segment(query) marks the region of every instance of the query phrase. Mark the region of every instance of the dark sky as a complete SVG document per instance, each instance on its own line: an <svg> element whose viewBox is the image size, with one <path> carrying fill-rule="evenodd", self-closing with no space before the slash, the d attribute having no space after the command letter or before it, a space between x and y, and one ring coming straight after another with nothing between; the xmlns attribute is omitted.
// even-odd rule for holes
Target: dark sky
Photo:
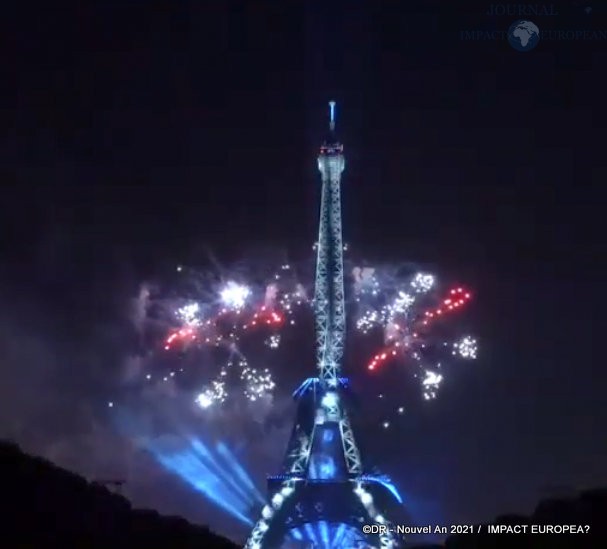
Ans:
<svg viewBox="0 0 607 549"><path fill-rule="evenodd" d="M0 325L2 435L88 474L94 474L78 444L108 430L99 411L117 383L121 364L131 343L125 309L142 280L159 275L199 247L210 247L227 262L237 258L260 244L302 254L316 237L318 186L315 155L325 132L327 99L338 100L340 136L345 144L344 205L345 239L372 260L421 262L474 288L477 299L467 319L482 341L482 359L452 376L443 396L430 408L419 408L389 435L378 433L373 458L395 477L415 513L428 522L455 523L485 520L500 512L527 511L549 486L592 487L607 483L606 374L599 338L604 331L605 233L607 162L605 155L607 41L542 41L532 52L518 53L504 41L462 41L461 30L506 29L517 17L486 16L489 3L463 8L432 2L374 2L86 2L71 8L43 4L9 8L3 14L3 63L1 156ZM559 16L531 18L542 29L607 29L607 13L573 2L555 4ZM140 473L137 503L170 510L204 522L193 510L199 497L177 487L159 495ZM60 459L69 446L79 459Z"/></svg>

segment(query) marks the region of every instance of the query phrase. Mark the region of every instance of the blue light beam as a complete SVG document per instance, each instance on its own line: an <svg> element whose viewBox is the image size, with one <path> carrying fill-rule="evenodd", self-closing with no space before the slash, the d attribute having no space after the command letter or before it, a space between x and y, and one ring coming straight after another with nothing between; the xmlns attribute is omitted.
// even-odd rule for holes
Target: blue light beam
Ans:
<svg viewBox="0 0 607 549"><path fill-rule="evenodd" d="M225 444L221 442L217 444L214 453L198 438L190 437L180 442L185 446L178 451L169 451L158 442L149 442L146 446L158 462L168 471L176 475L196 490L200 492L211 502L231 516L249 527L254 524L248 513L259 504L265 504L263 497L245 470Z"/></svg>
<svg viewBox="0 0 607 549"><path fill-rule="evenodd" d="M265 505L266 501L261 493L254 484L251 478L237 460L234 455L224 443L219 443L217 446L217 451L227 460L231 467L238 477L241 482L245 485L253 496L261 505Z"/></svg>

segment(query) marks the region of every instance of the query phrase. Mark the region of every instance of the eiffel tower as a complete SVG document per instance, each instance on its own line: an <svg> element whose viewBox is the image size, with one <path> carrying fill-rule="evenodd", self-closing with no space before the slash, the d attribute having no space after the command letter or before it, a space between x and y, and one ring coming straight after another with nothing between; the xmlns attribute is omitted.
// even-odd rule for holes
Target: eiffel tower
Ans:
<svg viewBox="0 0 607 549"><path fill-rule="evenodd" d="M348 379L342 376L343 355L346 331L341 210L341 176L346 164L342 147L335 135L335 101L330 105L330 132L320 150L318 165L322 178L322 185L314 299L316 354L318 377L306 379L294 394L298 401L298 412L285 457L282 474L268 479L269 503L261 510L261 516L247 540L246 549L327 548L397 548L397 538L382 511L397 501L400 497L387 478L366 474L354 436L348 412ZM373 525L373 533L363 534L363 525Z"/></svg>

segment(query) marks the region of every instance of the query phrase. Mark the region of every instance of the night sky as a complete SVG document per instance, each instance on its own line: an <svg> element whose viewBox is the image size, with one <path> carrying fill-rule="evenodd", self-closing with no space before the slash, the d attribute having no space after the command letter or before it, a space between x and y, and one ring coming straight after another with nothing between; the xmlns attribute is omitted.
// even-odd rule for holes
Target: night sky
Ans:
<svg viewBox="0 0 607 549"><path fill-rule="evenodd" d="M462 29L506 29L517 17L488 17L488 3L463 9L432 2L114 2L84 3L72 8L29 5L4 11L1 157L0 322L0 434L92 479L107 475L127 476L127 492L134 502L226 530L230 521L142 453L132 452L108 419L107 401L120 394L125 362L141 350L128 310L143 281L163 277L178 263L206 249L228 264L258 249L275 249L312 263L311 245L316 238L319 189L316 156L326 130L328 99L338 100L338 132L345 146L344 239L369 261L416 262L473 288L476 298L465 319L481 340L480 360L452 370L440 398L428 406L417 405L389 432L369 427L359 434L371 460L395 478L416 521L446 524L487 520L499 513L527 510L554 487L589 488L607 484L606 371L599 339L604 331L605 269L607 41L544 41L532 52L518 53L504 41L462 41ZM607 11L584 11L584 2L555 3L559 16L530 18L542 29L607 29ZM259 487L277 469L285 439L266 440L275 461L249 463ZM376 400L361 388L362 407L374 408ZM362 368L365 358L348 355L348 368ZM312 361L301 377L314 373Z"/></svg>

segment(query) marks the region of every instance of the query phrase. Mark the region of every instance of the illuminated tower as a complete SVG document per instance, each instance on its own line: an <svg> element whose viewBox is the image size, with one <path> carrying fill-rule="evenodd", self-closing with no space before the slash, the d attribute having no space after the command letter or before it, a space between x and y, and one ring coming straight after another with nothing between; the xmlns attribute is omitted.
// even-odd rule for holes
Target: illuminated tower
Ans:
<svg viewBox="0 0 607 549"><path fill-rule="evenodd" d="M318 377L306 379L294 394L299 403L297 416L287 450L282 474L268 479L269 502L265 507L247 542L246 549L270 549L315 547L351 549L357 547L392 548L398 546L382 511L396 500L401 503L398 493L387 478L365 474L348 415L347 379L341 375L346 328L341 211L341 175L346 165L342 147L335 135L335 102L330 102L330 133L320 150L318 161L322 184L314 302L316 326L316 344ZM364 536L362 525L377 525L384 532Z"/></svg>

